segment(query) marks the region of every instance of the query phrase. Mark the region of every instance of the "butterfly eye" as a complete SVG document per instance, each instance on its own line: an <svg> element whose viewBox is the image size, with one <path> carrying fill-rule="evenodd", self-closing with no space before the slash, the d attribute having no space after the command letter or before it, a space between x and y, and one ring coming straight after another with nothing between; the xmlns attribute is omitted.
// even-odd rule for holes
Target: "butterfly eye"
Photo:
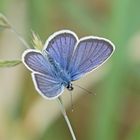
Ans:
<svg viewBox="0 0 140 140"><path fill-rule="evenodd" d="M72 84L70 83L69 83L66 88L70 91L72 91L74 89Z"/></svg>

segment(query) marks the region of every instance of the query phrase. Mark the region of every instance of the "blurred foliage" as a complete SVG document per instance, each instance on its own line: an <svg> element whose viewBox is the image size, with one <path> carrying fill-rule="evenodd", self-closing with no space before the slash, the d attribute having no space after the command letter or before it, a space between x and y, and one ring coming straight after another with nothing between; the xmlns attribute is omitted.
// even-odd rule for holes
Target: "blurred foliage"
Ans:
<svg viewBox="0 0 140 140"><path fill-rule="evenodd" d="M5 16L0 13L0 28L10 28L10 25L9 25L7 20Z"/></svg>
<svg viewBox="0 0 140 140"><path fill-rule="evenodd" d="M44 45L41 40L40 38L36 33L32 32L32 41L34 48L38 50L42 50L43 49L43 45Z"/></svg>
<svg viewBox="0 0 140 140"><path fill-rule="evenodd" d="M130 40L140 31L140 21L139 12L140 0L111 0L113 1L105 0L60 0L59 2L55 0L26 0L25 2L27 6L27 13L28 33L32 29L42 37L43 41L52 33L63 28L67 28L74 31L80 35L99 35L110 39L116 46L116 50L111 60L111 67L107 75L96 85L90 84L89 87L93 88L93 92L97 90L97 99L81 97L77 102L82 104L76 105L80 108L73 113L68 110L69 115L76 132L77 139L82 140L140 140L140 111L139 107L140 99L140 62L135 63L129 55L129 48L134 46L129 45ZM17 123L15 131L19 128L19 134L23 135L23 138L31 140L54 140L56 139L67 140L71 139L68 129L62 117L54 121L50 128L47 127L43 133L40 134L36 133L33 137L23 125L25 117L37 98L34 94L33 87L30 76L25 74L26 78L23 85L24 85L19 92L20 96L15 102L15 106L11 107L10 113L12 124ZM8 0L0 0L0 9L3 13L8 2ZM0 65L5 66L9 66L18 64L18 62L0 62ZM14 5L17 1L20 2L20 0L12 0Z"/></svg>
<svg viewBox="0 0 140 140"><path fill-rule="evenodd" d="M119 116L122 112L122 110L121 110L123 103L124 93L123 95L124 89L123 91L125 80L125 74L128 69L129 65L129 59L127 56L127 49L128 41L135 31L139 30L139 26L138 28L137 23L140 23L140 18L136 18L132 20L131 15L133 19L137 14L137 10L131 10L132 6L134 9L138 9L137 5L140 4L140 1L136 0L135 1L127 0L122 1L116 0L118 1L113 1L112 6L112 21L110 25L111 28L110 37L116 45L116 51L113 60L114 58L114 63L112 63L112 68L110 72L109 71L108 79L106 79L106 84L101 88L103 93L105 93L101 96L100 100L97 113L98 120L96 129L96 139L99 140L103 140L101 139L108 140L112 140L118 139L118 133L120 125L114 120L114 117L121 117Z"/></svg>
<svg viewBox="0 0 140 140"><path fill-rule="evenodd" d="M11 60L13 61L9 60L11 61L6 60L8 61L2 60L4 61L0 60L0 68L7 67L12 67L17 65L21 63L21 61L19 60Z"/></svg>

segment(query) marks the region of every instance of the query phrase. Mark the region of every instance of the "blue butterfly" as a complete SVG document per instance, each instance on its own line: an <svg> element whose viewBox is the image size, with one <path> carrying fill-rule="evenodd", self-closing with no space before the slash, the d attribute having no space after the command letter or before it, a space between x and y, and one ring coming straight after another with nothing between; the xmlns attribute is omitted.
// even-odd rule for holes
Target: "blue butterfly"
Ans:
<svg viewBox="0 0 140 140"><path fill-rule="evenodd" d="M25 65L28 69L32 71L32 76L34 84L36 89L40 94L42 96L45 98L50 99L54 99L60 96L64 90L64 88L66 88L71 91L73 88L72 81L78 80L80 78L85 75L85 74L94 70L100 66L110 58L110 57L113 53L115 49L115 47L112 42L104 38L96 37L92 36L84 37L80 39L79 40L77 36L74 32L67 30L63 30L56 32L52 35L49 38L46 42L44 48L42 52L37 50L31 49L26 50L23 54L22 56L22 60Z"/></svg>

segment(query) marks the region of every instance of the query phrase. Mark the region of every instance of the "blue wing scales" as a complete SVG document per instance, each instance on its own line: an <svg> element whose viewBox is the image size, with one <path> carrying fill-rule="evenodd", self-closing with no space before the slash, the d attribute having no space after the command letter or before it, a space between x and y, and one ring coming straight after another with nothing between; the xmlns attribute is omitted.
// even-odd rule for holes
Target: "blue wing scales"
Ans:
<svg viewBox="0 0 140 140"><path fill-rule="evenodd" d="M27 67L29 69L32 71L33 71L45 74L53 75L53 74L50 63L49 63L45 57L46 56L43 56L41 52L31 49L30 49L26 51L25 51L23 55L23 61L24 63Z"/></svg>
<svg viewBox="0 0 140 140"><path fill-rule="evenodd" d="M67 30L62 30L64 31L60 31L52 35L48 40L45 46L46 47L45 49L54 60L60 65L63 70L68 70L68 68L70 61L71 58L78 39L77 40L77 36L72 32Z"/></svg>
<svg viewBox="0 0 140 140"><path fill-rule="evenodd" d="M52 99L58 97L62 92L64 88L58 76L54 74L54 68L53 70L50 63L41 52L30 49L30 50L25 51L25 53L23 55L23 61L24 63L27 67L29 69L32 71L32 76L34 83L35 86L37 91L44 97L48 99Z"/></svg>
<svg viewBox="0 0 140 140"><path fill-rule="evenodd" d="M36 73L32 73L32 76L34 80L33 80L37 91L44 97L48 99L52 99L56 98L63 92L64 88L64 86L55 78L51 76L47 75L40 74Z"/></svg>
<svg viewBox="0 0 140 140"><path fill-rule="evenodd" d="M56 34L52 35L48 42L47 40L45 51L46 50L51 56L51 57L55 59L56 62L60 65L62 69L67 71L71 76L71 80L75 80L79 78L85 74L86 73L96 68L102 64L110 57L114 50L114 45L108 40L103 38L91 37L87 37L80 39L79 43L77 44L78 39L76 35L72 32L65 30L60 32L59 32Z"/></svg>
<svg viewBox="0 0 140 140"><path fill-rule="evenodd" d="M79 78L85 74L85 73L89 72L94 69L101 65L102 64L110 57L114 50L113 44L110 42L104 39L98 38L87 37L83 39L81 39L81 40L78 44L71 60L70 64L69 69L71 76L72 80L75 80Z"/></svg>

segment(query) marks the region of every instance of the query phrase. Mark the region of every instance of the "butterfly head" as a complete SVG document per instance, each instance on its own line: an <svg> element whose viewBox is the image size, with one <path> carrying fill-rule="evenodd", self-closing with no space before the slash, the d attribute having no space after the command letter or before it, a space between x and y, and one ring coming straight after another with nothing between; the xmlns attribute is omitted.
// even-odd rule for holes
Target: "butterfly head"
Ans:
<svg viewBox="0 0 140 140"><path fill-rule="evenodd" d="M69 84L65 87L70 91L72 91L74 89L72 83L67 83Z"/></svg>

